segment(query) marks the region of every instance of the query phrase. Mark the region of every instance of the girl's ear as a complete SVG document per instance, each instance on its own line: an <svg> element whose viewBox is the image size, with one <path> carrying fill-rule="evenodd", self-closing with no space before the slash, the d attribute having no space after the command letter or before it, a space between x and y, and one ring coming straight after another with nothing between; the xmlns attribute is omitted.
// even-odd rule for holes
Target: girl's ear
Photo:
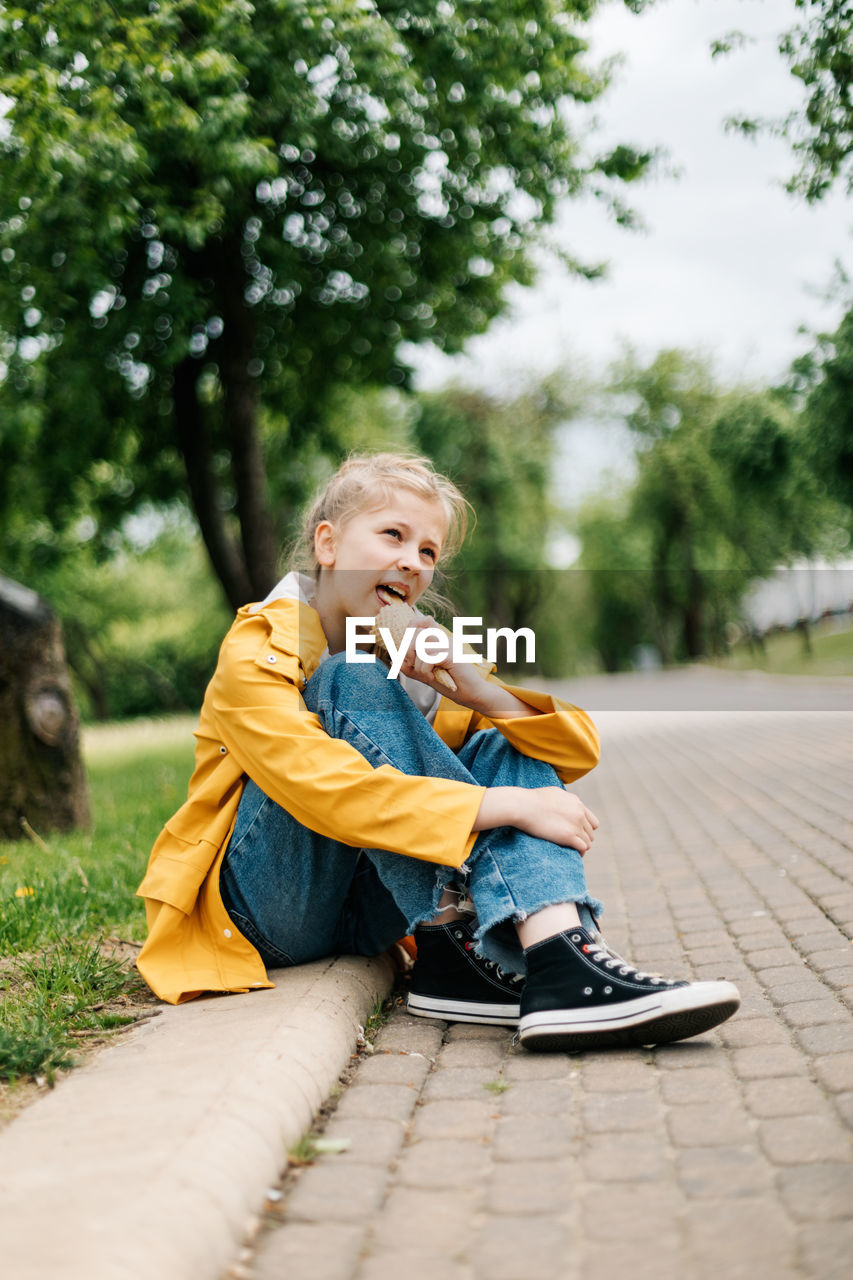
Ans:
<svg viewBox="0 0 853 1280"><path fill-rule="evenodd" d="M330 568L334 566L336 555L336 542L334 525L327 521L322 521L315 530L314 539L315 556L320 566Z"/></svg>

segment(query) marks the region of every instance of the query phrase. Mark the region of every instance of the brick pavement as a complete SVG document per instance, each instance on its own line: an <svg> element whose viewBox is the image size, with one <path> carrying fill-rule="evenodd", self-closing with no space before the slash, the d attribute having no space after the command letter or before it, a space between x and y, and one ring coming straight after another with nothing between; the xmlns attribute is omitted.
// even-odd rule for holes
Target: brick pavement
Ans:
<svg viewBox="0 0 853 1280"><path fill-rule="evenodd" d="M481 1280L571 1280L589 1274L660 1280L846 1280L853 1272L853 1018L853 768L853 714L804 712L604 713L598 717L606 747L599 770L575 787L603 821L589 865L591 887L608 903L604 927L610 942L637 964L697 978L732 977L745 998L737 1018L703 1037L654 1050L537 1056L514 1047L509 1030L430 1022L396 1011L344 1091L324 1136L349 1140L349 1147L289 1176L252 1251L229 1274L260 1280Z"/></svg>

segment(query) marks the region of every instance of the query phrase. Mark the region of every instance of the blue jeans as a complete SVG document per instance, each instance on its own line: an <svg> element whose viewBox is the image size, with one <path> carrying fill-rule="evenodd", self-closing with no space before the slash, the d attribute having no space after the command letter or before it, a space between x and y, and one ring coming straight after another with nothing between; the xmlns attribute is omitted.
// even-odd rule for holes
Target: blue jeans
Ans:
<svg viewBox="0 0 853 1280"><path fill-rule="evenodd" d="M480 832L462 870L379 849L357 849L311 831L247 780L219 880L224 902L235 925L258 949L267 967L297 964L338 953L376 955L436 915L440 896L448 883L464 883L477 909L479 949L490 959L516 973L526 972L523 953L513 924L547 905L576 901L584 919L600 914L602 905L588 894L582 858L576 850L547 842L509 826ZM407 774L455 779L487 786L540 787L562 785L552 766L519 754L495 728L476 733L456 754L443 742L397 681L389 679L382 663L348 664L340 653L322 663L303 691L307 707L318 715L328 735L348 741L376 767L389 764Z"/></svg>

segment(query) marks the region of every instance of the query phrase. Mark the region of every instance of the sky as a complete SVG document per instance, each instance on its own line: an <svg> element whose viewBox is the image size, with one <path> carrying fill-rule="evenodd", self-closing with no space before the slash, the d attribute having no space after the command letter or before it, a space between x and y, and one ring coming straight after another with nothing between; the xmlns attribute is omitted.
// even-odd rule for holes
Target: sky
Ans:
<svg viewBox="0 0 853 1280"><path fill-rule="evenodd" d="M535 287L512 290L510 311L454 359L428 349L417 358L419 386L436 387L455 379L505 393L534 373L564 367L596 376L628 345L650 360L661 348L679 346L708 355L725 383L768 383L783 376L793 358L812 345L807 333L836 327L844 311L840 300L826 301L836 260L853 267L853 208L839 191L812 208L782 190L795 165L786 142L764 135L754 142L723 129L728 114L780 115L800 104L798 86L777 50L778 35L797 21L793 0L659 0L645 15L631 15L620 2L605 5L587 32L595 59L621 52L625 58L608 93L594 108L600 124L598 146L619 142L666 148L668 160L656 176L624 192L645 223L644 232L628 232L610 221L602 205L590 199L566 202L554 233L560 244L585 259L609 261L607 280L587 283L551 262ZM619 431L581 423L563 440L561 474L572 491L586 490L600 482L602 468L626 474L626 441ZM710 42L736 28L755 35L755 42L727 56L711 59Z"/></svg>

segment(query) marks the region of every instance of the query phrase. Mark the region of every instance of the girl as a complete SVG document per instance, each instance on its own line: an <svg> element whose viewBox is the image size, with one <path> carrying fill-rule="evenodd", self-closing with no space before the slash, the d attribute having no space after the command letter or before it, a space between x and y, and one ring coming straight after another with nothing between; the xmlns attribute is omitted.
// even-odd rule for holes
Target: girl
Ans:
<svg viewBox="0 0 853 1280"><path fill-rule="evenodd" d="M343 952L374 955L414 932L418 952L407 1006L414 1015L519 1026L520 1041L530 1049L565 1049L664 1042L700 1033L732 1015L740 1002L730 982L686 983L638 971L609 949L595 926L601 906L587 891L583 862L599 822L566 786L598 763L598 735L584 711L545 694L504 684L479 663L440 661L457 688L448 691L411 645L396 681L377 659L346 661L347 618L371 618L387 602L418 603L464 533L466 503L459 491L422 459L383 454L350 458L337 472L308 512L303 535L312 573L289 572L263 602L242 608L225 640L203 705L187 802L167 824L156 844L139 894L146 898L149 932L138 969L161 998L176 1003L206 992L271 986L265 970Z"/></svg>

